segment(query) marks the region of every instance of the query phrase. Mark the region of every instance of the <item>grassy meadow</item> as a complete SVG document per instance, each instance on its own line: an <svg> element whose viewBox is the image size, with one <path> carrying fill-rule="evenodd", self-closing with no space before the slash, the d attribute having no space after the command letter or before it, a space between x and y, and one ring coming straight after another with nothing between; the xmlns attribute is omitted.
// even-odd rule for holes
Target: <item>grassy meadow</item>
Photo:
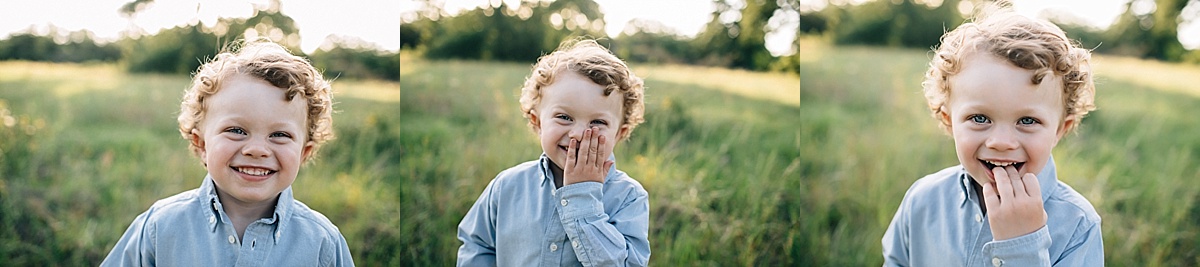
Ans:
<svg viewBox="0 0 1200 267"><path fill-rule="evenodd" d="M882 262L880 239L908 187L918 178L957 163L952 140L928 113L920 84L931 53L923 50L864 47L833 47L814 39L801 41L801 92L799 117L790 121L798 122L801 162L798 179L786 193L798 195L798 202L789 208L801 218L793 227L792 246L798 247L798 266L879 266ZM1097 110L1084 119L1078 131L1061 140L1053 152L1061 179L1089 199L1101 216L1106 262L1112 266L1200 266L1200 183L1195 182L1200 176L1200 115L1200 86L1200 68L1117 57L1093 56L1093 64L1097 77Z"/></svg>
<svg viewBox="0 0 1200 267"><path fill-rule="evenodd" d="M181 94L190 81L183 75L128 74L115 65L89 65L22 62L0 62L0 266L94 266L100 263L136 215L146 210L156 200L198 187L206 172L198 159L191 154L176 128ZM393 81L334 81L335 100L334 126L338 137L321 148L318 160L302 167L294 186L295 197L329 217L345 235L357 263L365 265L396 265L403 257L393 252L401 248L399 227L401 204L396 192L400 185L395 180L402 173L395 163L399 160L399 85Z"/></svg>
<svg viewBox="0 0 1200 267"><path fill-rule="evenodd" d="M794 122L801 114L797 76L681 66L634 66L634 72L646 80L646 122L634 130L631 139L616 146L616 166L641 182L649 193L651 266L786 266L798 261L801 249L792 241L805 233L795 227L804 216L793 211L802 204L795 194L805 163L800 160L803 139ZM486 63L467 61L427 61L401 54L401 154L399 178L402 220L399 224L404 259L414 266L453 266L459 242L456 238L457 225L489 182L499 171L536 158L542 153L536 137L527 126L518 106L519 89L532 63Z"/></svg>

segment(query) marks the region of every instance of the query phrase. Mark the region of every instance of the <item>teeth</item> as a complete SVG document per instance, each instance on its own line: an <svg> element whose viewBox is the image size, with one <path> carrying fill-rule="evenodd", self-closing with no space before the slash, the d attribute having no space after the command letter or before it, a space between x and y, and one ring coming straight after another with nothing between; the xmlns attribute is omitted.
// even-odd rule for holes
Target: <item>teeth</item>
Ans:
<svg viewBox="0 0 1200 267"><path fill-rule="evenodd" d="M1004 167L1018 163L1016 162L997 162L988 160L984 160L987 162L993 165L1000 167Z"/></svg>
<svg viewBox="0 0 1200 267"><path fill-rule="evenodd" d="M259 168L241 167L237 167L237 171L248 174L253 175L260 176L269 174L272 171L265 169Z"/></svg>

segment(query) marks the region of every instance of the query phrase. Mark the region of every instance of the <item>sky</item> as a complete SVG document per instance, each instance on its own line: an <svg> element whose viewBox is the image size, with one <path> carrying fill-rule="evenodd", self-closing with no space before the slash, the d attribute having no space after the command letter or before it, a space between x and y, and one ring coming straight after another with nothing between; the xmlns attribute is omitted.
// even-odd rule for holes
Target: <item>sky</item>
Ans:
<svg viewBox="0 0 1200 267"><path fill-rule="evenodd" d="M627 23L634 19L656 20L679 34L689 37L694 37L704 29L704 25L709 21L713 6L709 0L595 0L600 7L605 17L606 33L611 37L616 37L623 31ZM799 13L791 12L776 22L782 30L768 35L766 39L767 49L774 55L785 55L793 53L791 44L795 37L796 29L799 24ZM441 0L444 4L443 8L452 14L490 4L488 0ZM401 14L413 12L421 7L421 2L414 0L401 0ZM493 0L498 2L502 1L510 6L518 6L521 0Z"/></svg>
<svg viewBox="0 0 1200 267"><path fill-rule="evenodd" d="M1125 11L1125 5L1131 0L1011 0L1014 10L1018 13L1033 17L1039 17L1044 13L1064 13L1083 20L1089 25L1103 30L1113 23L1119 15ZM1200 49L1200 18L1196 18L1194 22L1182 25L1178 30L1179 40L1186 49ZM802 10L813 9L818 9L826 5L827 0L800 0ZM863 2L866 0L847 0L851 2Z"/></svg>
<svg viewBox="0 0 1200 267"><path fill-rule="evenodd" d="M211 26L221 17L247 18L253 15L254 5L266 6L269 0L163 0L155 1L139 13L132 22L117 11L120 7L131 0L49 0L12 2L0 9L0 38L6 38L11 34L28 31L31 27L44 33L49 24L66 31L91 30L100 40L116 40L121 33L134 25L152 34L164 29L185 25L199 21ZM394 0L297 1L282 0L282 14L292 17L300 31L301 49L308 53L315 51L330 34L366 41L383 50L394 51L399 50L399 26L398 3Z"/></svg>

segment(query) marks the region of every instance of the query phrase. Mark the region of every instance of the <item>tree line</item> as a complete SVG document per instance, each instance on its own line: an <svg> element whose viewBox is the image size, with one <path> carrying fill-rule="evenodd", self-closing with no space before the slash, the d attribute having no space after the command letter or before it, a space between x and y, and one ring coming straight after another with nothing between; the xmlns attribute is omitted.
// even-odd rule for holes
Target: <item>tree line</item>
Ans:
<svg viewBox="0 0 1200 267"><path fill-rule="evenodd" d="M858 44L922 48L927 49L937 44L938 40L945 30L952 29L966 20L963 13L970 14L972 9L994 1L976 0L894 0L869 2L861 4L849 4L844 1L832 1L828 7L814 11L801 11L800 16L800 34L826 36L838 44ZM1065 14L1049 13L1040 14L1061 27L1069 37L1097 53L1122 55L1173 62L1190 62L1200 64L1200 49L1188 51L1178 40L1178 27L1194 21L1196 17L1200 17L1200 0L1129 0L1124 4L1125 9L1109 27L1102 29L1086 25L1082 19Z"/></svg>
<svg viewBox="0 0 1200 267"><path fill-rule="evenodd" d="M333 45L306 54L299 47L299 35L293 19L279 11L279 1L275 0L270 6L257 10L250 18L221 18L213 25L198 23L166 29L152 35L130 34L112 42L97 42L91 32L85 30L66 33L52 27L47 34L39 34L32 31L11 35L0 42L0 60L20 60L62 62L118 62L131 72L143 72L189 74L197 69L202 62L215 56L221 49L238 40L260 37L266 38L285 46L293 53L307 58L319 69L323 70L326 76L355 79L376 79L399 80L399 53L383 51L375 47L364 46L361 40L337 38L325 39ZM136 1L122 7L121 14L132 16L149 1Z"/></svg>
<svg viewBox="0 0 1200 267"><path fill-rule="evenodd" d="M554 2L538 1L522 1L517 7L501 2L467 11L451 16L433 1L427 1L415 17L401 23L401 50L414 50L429 59L461 59L533 62L540 56L554 50L564 40L580 36L596 38L622 59L635 62L691 64L715 66L763 71L770 70L798 72L799 53L781 57L772 56L765 46L764 38L767 32L780 28L768 26L773 17L798 10L798 3L793 0L750 0L739 2L716 0L706 3L716 7L703 31L694 37L688 38L654 21L634 20L616 37L606 38L604 15L594 0L559 0ZM793 51L799 48L798 38L793 44Z"/></svg>

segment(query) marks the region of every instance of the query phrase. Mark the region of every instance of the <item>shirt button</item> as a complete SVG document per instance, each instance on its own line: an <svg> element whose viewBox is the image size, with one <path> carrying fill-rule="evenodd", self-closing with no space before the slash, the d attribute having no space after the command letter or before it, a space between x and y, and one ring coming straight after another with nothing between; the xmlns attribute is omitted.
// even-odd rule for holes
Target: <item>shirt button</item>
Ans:
<svg viewBox="0 0 1200 267"><path fill-rule="evenodd" d="M578 242L576 241L572 241L572 245L574 248L578 248L579 246Z"/></svg>
<svg viewBox="0 0 1200 267"><path fill-rule="evenodd" d="M215 216L210 215L209 219L209 223L212 224L214 224L216 221Z"/></svg>
<svg viewBox="0 0 1200 267"><path fill-rule="evenodd" d="M565 199L564 199L560 201L560 203L562 206L566 206L568 201Z"/></svg>
<svg viewBox="0 0 1200 267"><path fill-rule="evenodd" d="M1003 265L1003 261L997 257L994 257L992 260L993 266L998 267L1002 266Z"/></svg>
<svg viewBox="0 0 1200 267"><path fill-rule="evenodd" d="M549 248L550 248L551 251L556 251L558 248L559 247L555 244L551 244Z"/></svg>
<svg viewBox="0 0 1200 267"><path fill-rule="evenodd" d="M276 238L276 239L280 238L281 234L281 232L276 232L275 236Z"/></svg>
<svg viewBox="0 0 1200 267"><path fill-rule="evenodd" d="M982 215L980 214L976 214L975 219L978 222L982 222Z"/></svg>
<svg viewBox="0 0 1200 267"><path fill-rule="evenodd" d="M236 243L236 238L234 236L230 235L229 237L228 235L228 239L229 243L233 244Z"/></svg>

